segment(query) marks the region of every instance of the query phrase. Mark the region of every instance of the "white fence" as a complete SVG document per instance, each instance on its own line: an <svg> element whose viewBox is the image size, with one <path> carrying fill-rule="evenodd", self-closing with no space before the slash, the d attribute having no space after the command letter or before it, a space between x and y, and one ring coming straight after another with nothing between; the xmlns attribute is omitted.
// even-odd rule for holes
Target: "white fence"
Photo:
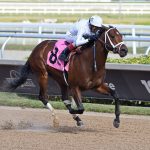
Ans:
<svg viewBox="0 0 150 150"><path fill-rule="evenodd" d="M115 3L0 3L0 13L12 13L21 14L19 13L27 14L31 14L35 13L46 14L50 13L61 14L100 14L104 13L108 14L110 13L117 14L115 13L130 14L150 14L150 3L124 3L119 2Z"/></svg>
<svg viewBox="0 0 150 150"><path fill-rule="evenodd" d="M71 27L73 23L11 23L13 22L7 23L2 23L1 21L0 26L0 31L1 33L5 32L14 33L51 33L55 34L60 33L64 33L71 28ZM146 36L150 36L150 26L140 25L126 25L110 24L115 27L123 34L135 36L137 35Z"/></svg>
<svg viewBox="0 0 150 150"><path fill-rule="evenodd" d="M9 34L11 33L6 34L8 33L3 33L5 34L0 34L0 37L8 37L7 39L3 44L1 48L1 58L3 58L3 55L5 47L7 43L10 39L14 37L17 38L15 37L20 38L37 38L52 39L59 39L64 38L65 35L63 34L50 34L52 35L48 34L30 34L18 33L14 34L16 33ZM150 42L150 37L139 37L141 38L137 37L133 37L129 36L128 37L124 37L124 40L127 41L137 41ZM150 50L150 47L149 46L145 53L145 55L149 55L148 54Z"/></svg>
<svg viewBox="0 0 150 150"><path fill-rule="evenodd" d="M63 38L65 33L72 25L72 23L0 23L0 37L8 37L8 39L5 39L5 40L2 45L2 51L4 50L5 46L10 40L13 37L32 38L39 38L39 42L41 38L42 38L54 39ZM118 25L112 24L123 34L125 34L124 39L126 41L132 41L130 43L132 47L133 54L137 54L137 45L136 41L140 42L141 43L145 43L146 41L146 47L148 47L145 53L146 54L148 54L150 48L149 45L150 47L149 41L150 43L150 26L136 25Z"/></svg>

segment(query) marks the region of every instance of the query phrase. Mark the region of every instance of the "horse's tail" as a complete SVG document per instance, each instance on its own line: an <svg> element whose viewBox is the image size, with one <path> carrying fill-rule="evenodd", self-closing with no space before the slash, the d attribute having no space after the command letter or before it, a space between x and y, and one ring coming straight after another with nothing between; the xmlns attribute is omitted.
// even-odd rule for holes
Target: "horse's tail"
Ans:
<svg viewBox="0 0 150 150"><path fill-rule="evenodd" d="M15 90L16 88L24 83L26 83L24 82L28 79L27 78L31 71L31 68L28 60L22 68L20 72L19 77L18 77L14 79L9 81L6 87L7 87L8 90Z"/></svg>

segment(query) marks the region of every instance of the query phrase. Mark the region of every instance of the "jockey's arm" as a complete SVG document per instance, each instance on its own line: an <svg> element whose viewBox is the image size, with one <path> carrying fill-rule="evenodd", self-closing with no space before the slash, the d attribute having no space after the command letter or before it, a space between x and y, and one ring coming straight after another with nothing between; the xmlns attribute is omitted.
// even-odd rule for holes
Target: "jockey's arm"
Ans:
<svg viewBox="0 0 150 150"><path fill-rule="evenodd" d="M76 47L84 44L88 42L89 42L89 40L84 38L83 36L83 32L81 31L79 31L77 35L77 38L75 42Z"/></svg>

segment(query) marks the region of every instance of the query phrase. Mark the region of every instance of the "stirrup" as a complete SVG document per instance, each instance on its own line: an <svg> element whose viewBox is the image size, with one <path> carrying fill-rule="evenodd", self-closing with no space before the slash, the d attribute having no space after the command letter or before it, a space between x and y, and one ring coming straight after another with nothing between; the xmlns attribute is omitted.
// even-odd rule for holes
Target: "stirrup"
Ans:
<svg viewBox="0 0 150 150"><path fill-rule="evenodd" d="M59 59L65 61L66 60L69 53L68 51L68 47L66 47L62 52L59 57Z"/></svg>
<svg viewBox="0 0 150 150"><path fill-rule="evenodd" d="M69 60L69 55L65 58L64 62L68 62Z"/></svg>

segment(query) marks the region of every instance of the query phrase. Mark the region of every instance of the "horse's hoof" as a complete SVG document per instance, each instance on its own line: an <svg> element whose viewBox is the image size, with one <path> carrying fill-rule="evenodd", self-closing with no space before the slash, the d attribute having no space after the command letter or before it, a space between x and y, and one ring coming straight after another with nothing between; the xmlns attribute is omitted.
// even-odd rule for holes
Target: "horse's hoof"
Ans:
<svg viewBox="0 0 150 150"><path fill-rule="evenodd" d="M77 110L72 109L68 111L70 112L68 113L73 114L77 114Z"/></svg>
<svg viewBox="0 0 150 150"><path fill-rule="evenodd" d="M120 122L118 122L115 118L113 124L115 128L119 128Z"/></svg>
<svg viewBox="0 0 150 150"><path fill-rule="evenodd" d="M85 109L79 109L81 110L77 110L77 114L83 114L84 110Z"/></svg>
<svg viewBox="0 0 150 150"><path fill-rule="evenodd" d="M59 121L57 117L54 117L53 122L53 127L58 128L59 126Z"/></svg>
<svg viewBox="0 0 150 150"><path fill-rule="evenodd" d="M81 121L78 121L77 124L78 127L83 127L84 125L85 124Z"/></svg>
<svg viewBox="0 0 150 150"><path fill-rule="evenodd" d="M73 109L69 110L69 113L72 114L83 114L84 110L85 109L76 110Z"/></svg>

